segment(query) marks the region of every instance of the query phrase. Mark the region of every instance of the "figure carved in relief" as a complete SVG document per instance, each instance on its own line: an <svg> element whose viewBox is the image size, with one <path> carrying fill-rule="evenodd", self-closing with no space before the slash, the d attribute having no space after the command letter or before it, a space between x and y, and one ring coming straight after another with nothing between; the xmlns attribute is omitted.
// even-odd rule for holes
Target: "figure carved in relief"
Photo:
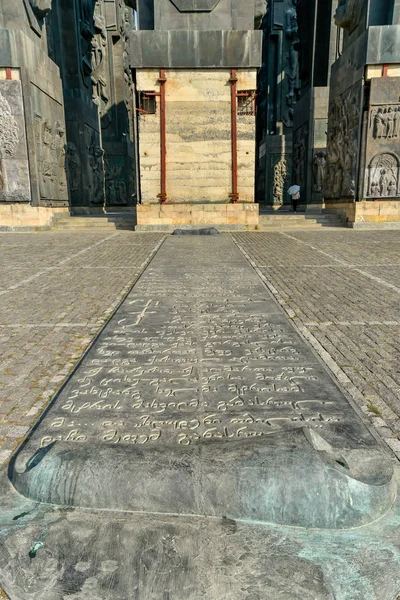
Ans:
<svg viewBox="0 0 400 600"><path fill-rule="evenodd" d="M107 41L107 33L105 20L99 11L99 6L97 3L93 19L95 31L95 34L91 41L91 76L93 92L93 98L94 102L100 105L102 99L106 104L108 101L108 96L106 92L107 84L105 78L105 61Z"/></svg>
<svg viewBox="0 0 400 600"><path fill-rule="evenodd" d="M359 24L361 17L361 13L364 1L365 0L339 0L338 7L335 14L335 24L339 27L349 30L351 32Z"/></svg>
<svg viewBox="0 0 400 600"><path fill-rule="evenodd" d="M277 162L274 167L274 190L273 188L274 203L281 205L284 203L285 185L288 173L288 165L286 160L283 158Z"/></svg>
<svg viewBox="0 0 400 600"><path fill-rule="evenodd" d="M367 195L371 197L396 197L398 193L400 162L397 156L391 153L383 153L374 157L371 162L368 169L369 173L369 182Z"/></svg>
<svg viewBox="0 0 400 600"><path fill-rule="evenodd" d="M329 115L328 141L327 148L327 175L324 190L325 197L330 198L350 197L354 198L356 194L356 187L358 152L358 135L360 115L360 88L355 86L347 92L337 98L330 108Z"/></svg>
<svg viewBox="0 0 400 600"><path fill-rule="evenodd" d="M386 169L382 169L380 173L379 186L380 190L380 194L383 196L387 196L388 194L388 190L389 182L387 174Z"/></svg>
<svg viewBox="0 0 400 600"><path fill-rule="evenodd" d="M44 120L42 127L42 139L40 179L40 190L42 198L50 198L53 194L53 185L55 178L55 174L54 145L53 126L48 120Z"/></svg>
<svg viewBox="0 0 400 600"><path fill-rule="evenodd" d="M316 192L321 192L323 188L326 176L326 164L327 166L326 156L325 152L317 152L314 157L313 165L314 181L314 188Z"/></svg>
<svg viewBox="0 0 400 600"><path fill-rule="evenodd" d="M306 172L306 157L307 153L306 150L308 129L303 127L296 132L294 143L293 153L294 173L294 183L299 185L303 190L305 186Z"/></svg>
<svg viewBox="0 0 400 600"><path fill-rule="evenodd" d="M374 134L375 138L380 138L384 137L386 127L385 126L385 119L384 114L382 109L379 109L375 116L374 121Z"/></svg>
<svg viewBox="0 0 400 600"><path fill-rule="evenodd" d="M399 137L400 131L400 106L390 106L386 107L382 106L377 109L372 110L370 124L372 130L372 134L375 139L390 139Z"/></svg>
<svg viewBox="0 0 400 600"><path fill-rule="evenodd" d="M30 3L34 12L38 18L43 18L51 11L52 5L52 0L30 0Z"/></svg>
<svg viewBox="0 0 400 600"><path fill-rule="evenodd" d="M92 159L93 177L94 190L93 193L93 204L104 204L104 162L103 158L104 156L104 152L102 148L98 146L94 146L92 149L92 153L93 161Z"/></svg>
<svg viewBox="0 0 400 600"><path fill-rule="evenodd" d="M7 156L11 157L14 153L19 140L19 129L16 120L12 114L11 107L7 99L0 93L0 190L3 190L6 186L6 175L5 171L4 160Z"/></svg>
<svg viewBox="0 0 400 600"><path fill-rule="evenodd" d="M255 29L259 29L261 27L263 19L267 11L267 4L266 0L256 0L255 13Z"/></svg>
<svg viewBox="0 0 400 600"><path fill-rule="evenodd" d="M67 156L66 165L69 187L70 191L74 192L78 190L80 186L81 172L81 161L76 147L74 143L68 141L67 148Z"/></svg>
<svg viewBox="0 0 400 600"><path fill-rule="evenodd" d="M54 128L55 130L54 146L56 154L57 160L57 166L56 179L58 182L58 193L60 198L67 197L66 181L65 174L66 167L66 163L65 156L66 158L65 135L65 129L61 123L57 121Z"/></svg>
<svg viewBox="0 0 400 600"><path fill-rule="evenodd" d="M296 5L296 0L289 0L289 4L290 8L286 11L285 20L285 33L287 46L286 59L286 71L288 82L288 87L287 102L289 106L295 104L299 97L301 86L299 72L299 48L298 25Z"/></svg>

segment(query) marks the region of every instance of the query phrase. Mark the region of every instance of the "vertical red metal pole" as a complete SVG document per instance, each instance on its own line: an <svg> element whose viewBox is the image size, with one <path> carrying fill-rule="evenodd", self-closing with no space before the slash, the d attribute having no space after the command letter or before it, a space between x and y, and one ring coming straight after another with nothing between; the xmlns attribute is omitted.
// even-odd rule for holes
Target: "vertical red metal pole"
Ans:
<svg viewBox="0 0 400 600"><path fill-rule="evenodd" d="M231 85L231 130L232 152L232 192L230 195L232 203L237 203L239 199L238 188L238 164L237 141L237 69L232 69L230 81Z"/></svg>
<svg viewBox="0 0 400 600"><path fill-rule="evenodd" d="M6 79L8 80L12 80L12 72L11 68L6 68Z"/></svg>
<svg viewBox="0 0 400 600"><path fill-rule="evenodd" d="M167 199L167 177L166 156L167 152L166 143L166 91L165 86L166 80L165 69L160 69L160 75L159 79L160 87L160 134L161 156L161 192L158 196L160 199L161 204L165 204Z"/></svg>
<svg viewBox="0 0 400 600"><path fill-rule="evenodd" d="M384 64L382 70L382 76L384 77L388 77L388 72L389 66L388 64Z"/></svg>

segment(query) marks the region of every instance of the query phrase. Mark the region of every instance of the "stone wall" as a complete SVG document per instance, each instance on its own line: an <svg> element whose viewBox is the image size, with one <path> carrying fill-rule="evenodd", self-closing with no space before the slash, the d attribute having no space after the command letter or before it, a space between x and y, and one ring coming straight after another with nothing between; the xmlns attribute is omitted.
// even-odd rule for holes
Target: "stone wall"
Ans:
<svg viewBox="0 0 400 600"><path fill-rule="evenodd" d="M134 149L135 133L135 100L133 76L127 61L127 49L129 32L135 26L131 0L98 0L94 2L83 0L56 0L51 19L51 32L55 59L60 66L64 93L68 144L67 149L67 164L69 176L69 188L72 210L96 210L105 207L129 207L137 202L136 161Z"/></svg>
<svg viewBox="0 0 400 600"><path fill-rule="evenodd" d="M357 214L352 221L360 226L364 222L384 223L396 220L400 219L399 207L400 189L400 155L399 151L400 131L400 44L400 29L398 25L398 15L388 3L368 0L368 14L359 3L341 2L335 20L344 30L343 52L332 68L328 132L327 175L324 191L329 209L333 211L335 200L341 211L347 202L347 215ZM352 5L354 10L350 15Z"/></svg>
<svg viewBox="0 0 400 600"><path fill-rule="evenodd" d="M168 202L181 203L230 202L229 195L232 191L231 98L230 69L214 69L210 70L166 70L166 79L167 190ZM161 170L160 163L160 101L158 97L156 114L140 114L139 121L141 181L142 202L159 203ZM255 146L255 116L238 114L238 189L240 202L254 202ZM159 70L137 70L137 91L159 92ZM256 91L257 69L237 71L238 79L237 90Z"/></svg>
<svg viewBox="0 0 400 600"><path fill-rule="evenodd" d="M0 119L4 120L0 139L0 203L28 203L25 210L1 210L0 217L9 225L13 214L19 223L22 213L25 226L35 226L43 221L32 207L60 209L102 210L106 207L129 207L137 202L135 142L135 100L133 75L127 61L128 34L134 26L134 3L130 0L42 0L38 2L31 0L2 0L0 7ZM50 218L51 210L43 212ZM29 213L33 219L29 225Z"/></svg>
<svg viewBox="0 0 400 600"><path fill-rule="evenodd" d="M302 198L305 204L312 207L322 203L322 183L326 170L326 132L327 128L330 67L336 56L336 28L333 22L334 0L273 0L269 5L268 17L264 19L264 41L263 66L259 79L258 145L257 194L258 201L277 210L291 206L287 190L292 183L300 186Z"/></svg>
<svg viewBox="0 0 400 600"><path fill-rule="evenodd" d="M2 150L3 178L0 202L15 203L27 203L31 206L63 207L68 204L68 194L65 169L65 122L61 79L58 67L48 56L49 49L45 17L51 8L51 2L43 2L40 9L26 0L20 4L6 0L0 6L0 70L3 118L11 110L10 119L6 118L9 129L8 134L3 126L3 134L10 137L13 122L18 141L14 148L10 148L10 139Z"/></svg>
<svg viewBox="0 0 400 600"><path fill-rule="evenodd" d="M25 115L23 101L22 85L20 79L20 73L17 68L10 74L13 79L7 81L5 69L0 69L0 202L30 202L31 194L27 145Z"/></svg>

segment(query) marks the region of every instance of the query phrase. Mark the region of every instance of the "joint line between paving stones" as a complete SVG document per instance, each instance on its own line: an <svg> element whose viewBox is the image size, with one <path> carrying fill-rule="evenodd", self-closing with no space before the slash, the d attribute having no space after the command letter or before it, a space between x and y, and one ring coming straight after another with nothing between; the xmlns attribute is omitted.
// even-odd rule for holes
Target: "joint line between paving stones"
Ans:
<svg viewBox="0 0 400 600"><path fill-rule="evenodd" d="M5 290L0 291L0 295L3 295L11 291L18 289L24 285L44 275L57 269L68 262L81 255L111 239L112 239L118 235L118 233L114 233L114 234L103 239L78 252L73 255L66 258L59 262L56 266L48 267L23 280L17 284L11 286Z"/></svg>
<svg viewBox="0 0 400 600"><path fill-rule="evenodd" d="M317 353L339 384L347 393L349 397L348 399L356 413L360 413L362 419L368 416L368 408L361 393L354 385L349 378L332 357L296 315L296 313L291 309L275 287L271 284L256 264L236 239L231 235L232 240L248 261L263 282L289 317L302 337L308 342ZM377 426L369 420L371 426L372 432L377 431L376 435L379 438L380 442L384 442L392 454L395 454L398 459L400 459L400 454L390 446L390 440L378 434L380 427L388 428L387 423L382 419L383 425Z"/></svg>
<svg viewBox="0 0 400 600"><path fill-rule="evenodd" d="M278 233L284 236L299 243L307 246L317 252L325 256L326 256L344 266L355 271L368 278L379 283L384 286L400 294L400 288L394 285L389 283L382 279L354 266L347 262L337 258L330 254L325 252L310 244L286 233L280 232Z"/></svg>
<svg viewBox="0 0 400 600"><path fill-rule="evenodd" d="M60 386L56 389L51 390L47 398L51 398L47 405L41 413L37 421L30 427L28 426L23 433L26 440L29 433L35 430L39 425L47 414L53 403L69 381L75 372L79 367L99 337L103 332L109 322L114 315L125 300L144 272L156 255L164 242L167 236L164 235L160 241L155 245L153 249L147 257L141 264L139 268L139 276L137 277L123 289L119 298L104 314L107 320L101 319L95 325L100 328L95 332L86 349L76 362L71 372L60 382ZM2 452L0 449L0 467L13 451ZM116 233L106 239L115 238Z"/></svg>

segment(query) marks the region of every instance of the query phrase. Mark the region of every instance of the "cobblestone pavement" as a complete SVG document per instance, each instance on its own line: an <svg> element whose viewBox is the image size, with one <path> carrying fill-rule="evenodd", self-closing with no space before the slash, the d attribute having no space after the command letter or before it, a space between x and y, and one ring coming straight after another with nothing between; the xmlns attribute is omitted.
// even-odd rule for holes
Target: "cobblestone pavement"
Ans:
<svg viewBox="0 0 400 600"><path fill-rule="evenodd" d="M164 239L162 234L141 234L129 232L76 232L0 233L0 463L7 459L36 420L84 352L93 338L137 279Z"/></svg>
<svg viewBox="0 0 400 600"><path fill-rule="evenodd" d="M161 234L120 232L85 232L0 233L0 462L6 460L36 420L81 356L95 335L143 270L165 237ZM325 230L317 231L300 231L233 234L233 238L245 251L271 290L303 334L320 354L336 376L400 457L400 378L399 374L400 274L400 231Z"/></svg>
<svg viewBox="0 0 400 600"><path fill-rule="evenodd" d="M269 288L303 334L314 347L337 378L400 458L400 334L400 231L358 231L341 229L333 230L234 234L233 238L247 255Z"/></svg>

